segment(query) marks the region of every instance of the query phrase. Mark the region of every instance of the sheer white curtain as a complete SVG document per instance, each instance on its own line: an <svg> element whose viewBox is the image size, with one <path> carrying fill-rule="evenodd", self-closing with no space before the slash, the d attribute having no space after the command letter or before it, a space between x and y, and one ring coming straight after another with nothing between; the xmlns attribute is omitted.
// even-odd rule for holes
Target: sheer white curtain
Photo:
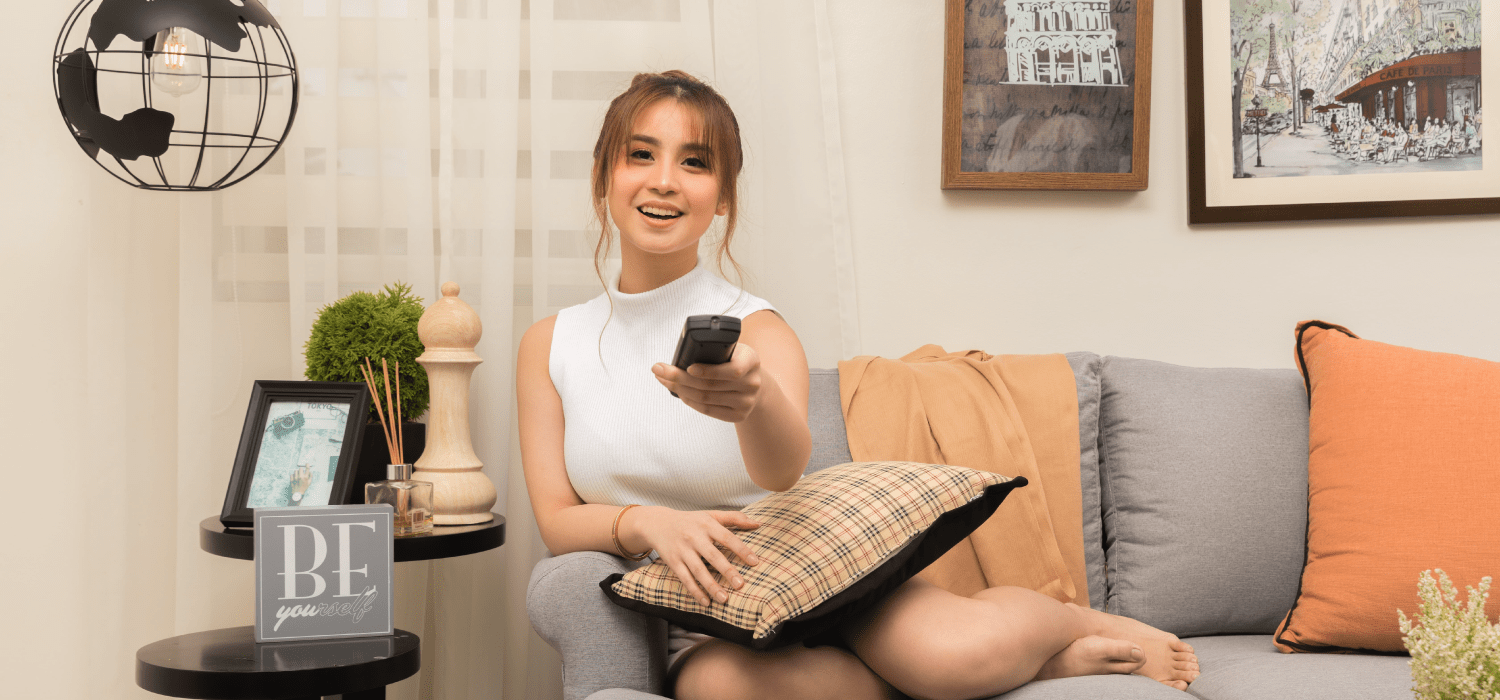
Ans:
<svg viewBox="0 0 1500 700"><path fill-rule="evenodd" d="M513 0L273 0L267 4L289 34L303 78L297 123L281 152L266 169L241 185L207 197L182 197L179 382L182 406L194 401L202 410L183 410L178 421L180 463L228 464L252 379L301 377L304 343L319 308L357 290L376 291L395 281L407 282L430 305L443 281L456 281L486 327L478 352L485 360L471 380L471 427L477 452L500 493L496 509L511 521L505 548L458 559L397 565L397 626L420 633L424 647L422 673L390 689L394 698L525 697L525 685L504 691L510 648L523 658L534 641L507 631L525 623L508 606L510 569L526 568L530 523L511 514L517 493L510 489L515 230L517 224L519 136L523 5ZM240 572L220 572L204 557L179 556L177 584L208 579L224 590L249 593L249 579ZM180 477L179 503L209 504L220 497L225 472L211 469L200 478ZM179 619L218 625L225 600L250 600L239 593L196 598L179 611ZM178 532L190 531L197 514L184 507L178 516Z"/></svg>
<svg viewBox="0 0 1500 700"><path fill-rule="evenodd" d="M858 315L843 178L833 40L823 0L264 0L291 39L303 77L302 103L288 142L268 167L229 190L209 195L148 193L127 188L88 163L58 124L45 73L7 86L0 132L6 155L33 167L5 172L6 211L37 238L6 237L7 327L29 329L4 343L24 403L4 401L7 430L30 436L16 458L30 468L47 467L72 517L37 499L24 500L21 514L51 523L47 538L6 546L45 564L35 570L6 567L5 592L18 591L21 628L38 630L36 643L7 646L7 668L23 669L22 694L57 697L150 697L133 683L134 649L159 637L251 622L254 568L200 551L197 523L219 510L253 380L302 378L302 348L318 308L349 293L403 280L430 304L443 281L454 280L485 323L469 408L475 447L500 496L496 509L508 519L507 542L499 550L463 558L397 566L397 625L423 637L423 672L390 690L392 698L559 698L557 657L532 633L523 608L527 577L544 551L527 501L514 432L513 361L516 341L532 322L598 294L587 180L593 144L607 103L640 71L686 70L718 86L740 118L747 154L735 254L746 269L745 287L777 304L802 338L812 365L826 367L858 351ZM5 57L31 65L50 53L50 31L5 47ZM72 1L18 9L34 27L59 27Z"/></svg>

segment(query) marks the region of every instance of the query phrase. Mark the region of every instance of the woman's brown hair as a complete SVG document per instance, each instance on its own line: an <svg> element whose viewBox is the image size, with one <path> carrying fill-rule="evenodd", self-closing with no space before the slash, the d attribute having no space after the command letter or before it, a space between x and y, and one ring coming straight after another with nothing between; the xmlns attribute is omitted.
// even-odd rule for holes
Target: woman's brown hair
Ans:
<svg viewBox="0 0 1500 700"><path fill-rule="evenodd" d="M726 258L735 269L737 279L743 275L729 248L738 219L737 196L737 179L744 162L738 123L727 102L713 88L679 69L660 73L643 73L635 75L630 86L612 101L605 115L601 131L593 151L594 160L591 175L593 209L601 228L594 259L597 274L603 284L602 262L608 257L612 240L607 203L608 190L613 171L628 145L635 120L643 110L661 100L672 99L689 108L699 116L700 140L708 149L705 157L709 170L717 177L721 202L727 205L726 225L716 253L716 262L722 276Z"/></svg>

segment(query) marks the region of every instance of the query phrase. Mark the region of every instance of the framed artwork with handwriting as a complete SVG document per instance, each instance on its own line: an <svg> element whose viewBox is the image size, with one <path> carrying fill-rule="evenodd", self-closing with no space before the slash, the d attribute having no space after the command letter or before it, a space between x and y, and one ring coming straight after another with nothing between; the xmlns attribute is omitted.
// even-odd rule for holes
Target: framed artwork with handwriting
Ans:
<svg viewBox="0 0 1500 700"><path fill-rule="evenodd" d="M942 185L943 189L1145 190L1147 186L1152 32L1152 0L947 0L942 140Z"/></svg>

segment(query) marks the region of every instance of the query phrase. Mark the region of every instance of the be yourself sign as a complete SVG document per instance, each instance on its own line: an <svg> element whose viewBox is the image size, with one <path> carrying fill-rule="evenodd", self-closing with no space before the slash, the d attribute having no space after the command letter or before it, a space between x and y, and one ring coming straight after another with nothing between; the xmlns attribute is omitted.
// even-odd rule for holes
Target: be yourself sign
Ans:
<svg viewBox="0 0 1500 700"><path fill-rule="evenodd" d="M389 505L352 505L260 508L254 510L256 583L256 642L267 642L386 635L393 634L392 571L393 566L392 509Z"/></svg>

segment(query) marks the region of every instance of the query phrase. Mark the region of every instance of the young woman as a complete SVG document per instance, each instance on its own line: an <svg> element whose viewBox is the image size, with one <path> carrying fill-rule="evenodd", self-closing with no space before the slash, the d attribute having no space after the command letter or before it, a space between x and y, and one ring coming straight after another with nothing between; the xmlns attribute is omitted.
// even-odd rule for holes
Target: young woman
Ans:
<svg viewBox="0 0 1500 700"><path fill-rule="evenodd" d="M756 556L733 532L758 527L737 509L798 482L810 454L807 361L796 335L770 305L710 273L697 248L717 216L725 219L716 255L722 265L737 222L736 184L742 159L738 125L726 102L711 88L680 71L637 75L629 89L611 102L594 153L591 197L602 228L595 269L618 235L622 270L599 297L534 324L520 342L517 384L523 465L531 501L543 540L554 555L589 550L637 558L654 551L701 603L727 598L726 588L741 587L740 568L757 566ZM1057 601L1027 589L994 587L966 599L914 578L871 612L842 629L848 647L791 648L764 653L674 628L669 689L679 698L895 698L894 688L918 698L985 698L1036 679L1107 673L1139 673L1182 689L1197 675L1196 656L1178 638L1140 623ZM730 363L681 370L668 364L686 316L716 312L743 318L741 339Z"/></svg>

